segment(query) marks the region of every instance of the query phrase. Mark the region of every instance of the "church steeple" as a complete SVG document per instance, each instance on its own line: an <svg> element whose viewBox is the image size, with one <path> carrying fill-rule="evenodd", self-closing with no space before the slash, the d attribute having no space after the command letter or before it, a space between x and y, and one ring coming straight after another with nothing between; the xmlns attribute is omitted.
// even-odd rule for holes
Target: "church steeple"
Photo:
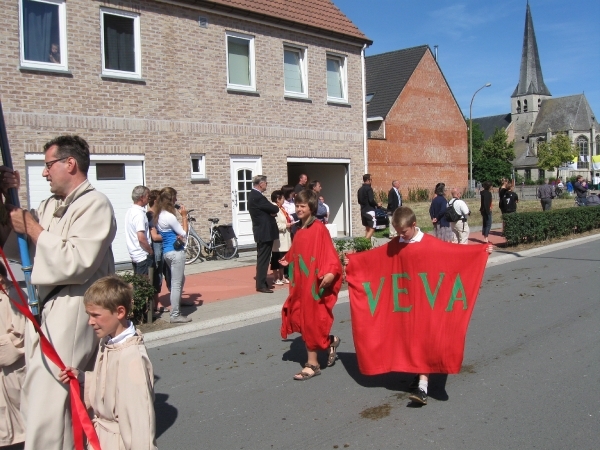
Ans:
<svg viewBox="0 0 600 450"><path fill-rule="evenodd" d="M530 8L529 3L527 2L525 27L520 70L519 82L515 90L512 95L512 98L532 94L536 95L551 96L549 91L544 82L541 67Z"/></svg>

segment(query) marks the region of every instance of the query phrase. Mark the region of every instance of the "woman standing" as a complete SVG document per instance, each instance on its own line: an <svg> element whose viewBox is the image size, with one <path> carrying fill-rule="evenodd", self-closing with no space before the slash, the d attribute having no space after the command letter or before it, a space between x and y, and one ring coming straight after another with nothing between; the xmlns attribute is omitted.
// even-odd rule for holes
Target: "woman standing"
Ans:
<svg viewBox="0 0 600 450"><path fill-rule="evenodd" d="M436 238L446 242L452 242L452 238L453 234L450 227L450 223L446 220L445 215L447 208L447 201L445 197L445 183L438 183L435 187L435 192L436 196L432 201L429 211L434 228L434 234Z"/></svg>
<svg viewBox="0 0 600 450"><path fill-rule="evenodd" d="M492 222L492 195L490 191L491 183L486 181L482 185L483 189L480 193L481 197L481 202L480 211L483 220L482 233L484 237L484 242L487 243L488 241L488 236L491 228Z"/></svg>
<svg viewBox="0 0 600 450"><path fill-rule="evenodd" d="M157 216L158 203L160 195L160 190L150 190L148 209L146 214L148 219L152 243L152 247L154 252L154 273L151 281L156 292L154 299L154 312L164 312L165 308L158 303L158 295L162 287L163 273L162 237L155 228L155 219Z"/></svg>
<svg viewBox="0 0 600 450"><path fill-rule="evenodd" d="M171 270L170 300L171 304L170 323L183 323L190 322L192 318L181 316L180 311L180 307L181 295L185 279L184 275L185 259L185 255L184 244L188 228L186 208L182 205L178 206L183 219L183 225L179 224L175 215L175 209L177 198L177 193L173 188L167 187L162 190L158 201L156 227L162 238L163 244L163 258L165 263Z"/></svg>
<svg viewBox="0 0 600 450"><path fill-rule="evenodd" d="M285 277L286 267L282 266L279 262L284 257L291 246L291 235L290 231L292 224L292 219L283 207L284 197L281 190L275 190L271 195L271 201L279 207L279 211L276 217L275 217L279 233L279 238L274 241L272 250L271 267L275 281L274 284L279 285L289 284L289 280Z"/></svg>

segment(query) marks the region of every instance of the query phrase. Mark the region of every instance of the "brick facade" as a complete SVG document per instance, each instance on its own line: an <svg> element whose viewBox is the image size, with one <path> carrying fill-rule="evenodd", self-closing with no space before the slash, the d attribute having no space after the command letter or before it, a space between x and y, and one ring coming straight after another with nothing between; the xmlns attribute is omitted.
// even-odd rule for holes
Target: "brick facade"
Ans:
<svg viewBox="0 0 600 450"><path fill-rule="evenodd" d="M245 20L234 16L154 1L113 1L68 0L67 7L68 74L19 69L19 1L0 0L1 41L5 43L0 58L0 82L3 105L15 168L25 175L24 153L39 153L46 141L60 134L77 133L89 141L93 154L140 154L145 156L145 180L150 188L174 187L188 208L196 209L199 216L231 218L230 155L261 155L263 171L273 189L287 183L287 157L347 158L351 165L350 199L361 184L364 165L363 95L360 45L271 25L264 21ZM140 14L142 81L101 78L101 41L99 11L102 6ZM256 95L227 91L225 31L232 31L255 36ZM283 43L300 45L308 49L308 102L284 98ZM341 106L327 103L326 66L327 51L347 56L348 105ZM206 154L206 182L192 183L190 176L190 153ZM355 210L352 219L354 230L360 229L360 218ZM208 18L208 28L198 26L199 15ZM26 205L26 193L21 191L22 201Z"/></svg>
<svg viewBox="0 0 600 450"><path fill-rule="evenodd" d="M467 126L462 114L441 72L430 51L426 51L420 62L385 119L385 139L368 139L368 155L369 171L373 177L373 187L376 192L382 190L386 192L390 189L392 180L397 179L401 182L402 195L407 198L409 188L428 188L432 194L436 183L443 182L449 187L466 188L468 181L468 155ZM375 123L368 128L378 129Z"/></svg>

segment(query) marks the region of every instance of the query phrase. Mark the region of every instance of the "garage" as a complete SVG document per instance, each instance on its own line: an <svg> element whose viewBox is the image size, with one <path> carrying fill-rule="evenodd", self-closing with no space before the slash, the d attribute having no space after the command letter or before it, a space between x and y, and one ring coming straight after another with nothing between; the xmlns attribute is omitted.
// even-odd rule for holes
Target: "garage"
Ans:
<svg viewBox="0 0 600 450"><path fill-rule="evenodd" d="M133 187L144 184L144 155L91 155L91 162L88 174L88 179L95 188L106 195L112 203L115 213L117 225L117 232L112 247L114 255L115 263L130 263L125 239L124 220L126 212L132 203L131 194ZM44 200L50 196L49 184L43 176L42 178L44 154L26 154L26 166L28 186L28 204L30 208L35 208Z"/></svg>

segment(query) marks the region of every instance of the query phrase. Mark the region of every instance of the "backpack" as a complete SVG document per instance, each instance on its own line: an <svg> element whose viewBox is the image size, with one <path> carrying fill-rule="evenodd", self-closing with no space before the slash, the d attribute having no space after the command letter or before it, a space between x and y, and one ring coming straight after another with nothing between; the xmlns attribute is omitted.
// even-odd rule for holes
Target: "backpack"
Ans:
<svg viewBox="0 0 600 450"><path fill-rule="evenodd" d="M455 199L452 200L452 201L448 203L446 213L445 211L444 218L449 222L457 222L461 219L461 215L458 214L453 206Z"/></svg>

